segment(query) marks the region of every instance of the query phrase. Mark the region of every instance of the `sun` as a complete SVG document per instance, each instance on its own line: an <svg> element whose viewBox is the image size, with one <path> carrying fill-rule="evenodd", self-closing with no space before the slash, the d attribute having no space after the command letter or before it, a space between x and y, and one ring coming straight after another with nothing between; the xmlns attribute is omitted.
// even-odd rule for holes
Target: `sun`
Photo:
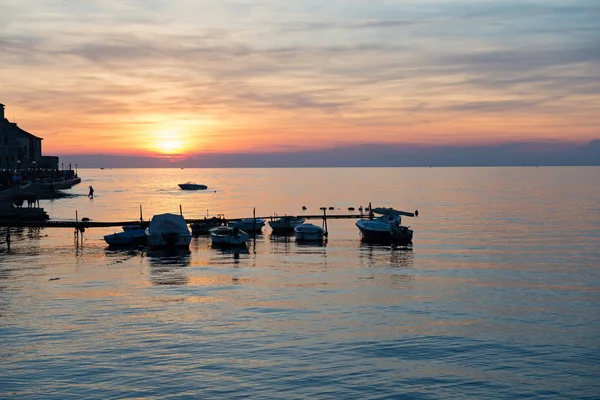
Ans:
<svg viewBox="0 0 600 400"><path fill-rule="evenodd" d="M175 127L173 128L166 128L152 134L148 144L149 150L164 155L175 155L185 153L188 148L189 147L182 130Z"/></svg>
<svg viewBox="0 0 600 400"><path fill-rule="evenodd" d="M182 153L185 149L185 145L181 140L173 139L164 139L157 143L156 150L164 154L178 154Z"/></svg>
<svg viewBox="0 0 600 400"><path fill-rule="evenodd" d="M167 121L163 120L157 121L146 130L142 132L143 138L139 144L146 152L150 152L158 156L175 159L189 156L207 143L207 134L215 123L213 120L207 117L193 119L189 118L180 120L176 119Z"/></svg>

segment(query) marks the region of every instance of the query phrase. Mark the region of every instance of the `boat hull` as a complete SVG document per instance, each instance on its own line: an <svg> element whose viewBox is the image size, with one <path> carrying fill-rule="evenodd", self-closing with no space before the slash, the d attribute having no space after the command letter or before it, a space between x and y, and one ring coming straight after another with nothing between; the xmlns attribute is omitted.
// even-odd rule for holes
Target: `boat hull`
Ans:
<svg viewBox="0 0 600 400"><path fill-rule="evenodd" d="M282 233L286 234L289 233L293 233L295 228L300 225L304 223L304 219L287 219L281 218L281 219L270 221L268 223L274 233Z"/></svg>
<svg viewBox="0 0 600 400"><path fill-rule="evenodd" d="M303 224L297 226L294 230L295 236L297 241L323 241L324 237L324 231L321 227L311 224Z"/></svg>
<svg viewBox="0 0 600 400"><path fill-rule="evenodd" d="M174 232L164 232L160 234L155 234L147 233L147 240L148 246L156 248L188 248L191 242L191 235Z"/></svg>
<svg viewBox="0 0 600 400"><path fill-rule="evenodd" d="M394 244L407 245L412 244L413 235L413 231L407 228L402 226L394 228L378 226L374 223L372 227L367 223L361 224L360 221L356 224L359 229L363 241L372 243L389 244L387 243Z"/></svg>
<svg viewBox="0 0 600 400"><path fill-rule="evenodd" d="M146 244L146 239L145 230L139 229L116 233L104 236L104 239L109 246L138 246Z"/></svg>
<svg viewBox="0 0 600 400"><path fill-rule="evenodd" d="M216 236L211 236L212 244L217 245L234 246L245 245L248 239L248 237L240 237L236 238L231 236L220 236L214 235Z"/></svg>
<svg viewBox="0 0 600 400"><path fill-rule="evenodd" d="M183 190L206 190L207 188L207 186L206 185L196 184L178 184L179 187Z"/></svg>
<svg viewBox="0 0 600 400"><path fill-rule="evenodd" d="M210 230L211 241L213 245L224 246L244 246L249 239L249 235L245 232L236 228L226 227L218 227Z"/></svg>

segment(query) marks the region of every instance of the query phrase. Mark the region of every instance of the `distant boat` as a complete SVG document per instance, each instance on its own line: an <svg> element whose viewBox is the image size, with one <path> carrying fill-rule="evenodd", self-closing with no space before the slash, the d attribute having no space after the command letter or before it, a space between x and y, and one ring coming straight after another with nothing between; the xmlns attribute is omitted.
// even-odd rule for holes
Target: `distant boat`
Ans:
<svg viewBox="0 0 600 400"><path fill-rule="evenodd" d="M149 226L145 231L149 247L165 247L172 248L177 247L188 248L191 241L191 233L183 216L176 214L165 213L165 214L154 215Z"/></svg>
<svg viewBox="0 0 600 400"><path fill-rule="evenodd" d="M104 236L104 239L109 246L135 246L144 245L146 241L145 229L139 224L133 225L124 225L122 228L123 232L119 232L112 234Z"/></svg>
<svg viewBox="0 0 600 400"><path fill-rule="evenodd" d="M284 216L277 219L274 219L268 222L268 223L272 230L276 233L292 233L295 227L305 222L304 218L293 216Z"/></svg>
<svg viewBox="0 0 600 400"><path fill-rule="evenodd" d="M265 224L266 220L259 218L247 218L235 221L230 221L227 226L236 227L248 233L254 233L261 232L262 228Z"/></svg>
<svg viewBox="0 0 600 400"><path fill-rule="evenodd" d="M400 211L390 208L379 207L372 209L372 213L381 215L377 218L363 219L356 222L356 225L359 229L364 241L378 243L412 244L413 230L401 225L401 215L414 217L414 213Z"/></svg>
<svg viewBox="0 0 600 400"><path fill-rule="evenodd" d="M207 186L202 184L197 184L192 182L188 182L186 183L178 184L179 187L183 190L203 190L207 189Z"/></svg>
<svg viewBox="0 0 600 400"><path fill-rule="evenodd" d="M323 241L325 234L323 228L313 224L307 223L305 224L301 224L295 227L294 230L297 241Z"/></svg>
<svg viewBox="0 0 600 400"><path fill-rule="evenodd" d="M220 226L212 228L209 230L212 242L215 245L244 245L248 241L249 237L248 233L236 227L226 226Z"/></svg>

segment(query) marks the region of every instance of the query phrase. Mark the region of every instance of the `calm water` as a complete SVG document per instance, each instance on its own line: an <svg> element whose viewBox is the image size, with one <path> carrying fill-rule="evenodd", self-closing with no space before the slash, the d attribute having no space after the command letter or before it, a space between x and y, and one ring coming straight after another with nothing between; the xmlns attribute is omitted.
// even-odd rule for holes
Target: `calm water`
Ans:
<svg viewBox="0 0 600 400"><path fill-rule="evenodd" d="M231 218L252 216L253 206L259 216L283 214L317 213L320 206L336 206L336 213L347 213L348 206L391 206L408 211L420 210L420 217L404 221L415 230L414 249L408 250L362 244L353 220L329 220L330 237L325 246L304 245L271 236L268 228L244 251L213 250L207 237L194 238L189 252L167 255L159 252L107 250L102 237L116 228L86 230L83 247L75 247L71 229L22 230L14 233L10 251L0 243L0 398L52 399L91 398L182 399L211 398L509 399L522 398L598 399L600 390L600 167L582 168L531 168L237 169L79 170L84 182L70 191L80 196L42 203L53 219L74 219L76 214L99 221L137 220L141 204L145 219L162 212L179 212L180 204L187 219L222 213ZM176 184L188 181L207 184L209 191L181 192ZM93 201L85 196L89 184L97 190Z"/></svg>

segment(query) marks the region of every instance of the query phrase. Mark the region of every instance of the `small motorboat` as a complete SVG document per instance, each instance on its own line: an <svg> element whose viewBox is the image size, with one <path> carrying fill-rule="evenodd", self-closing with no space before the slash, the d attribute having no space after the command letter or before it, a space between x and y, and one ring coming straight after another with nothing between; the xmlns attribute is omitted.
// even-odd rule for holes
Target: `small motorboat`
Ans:
<svg viewBox="0 0 600 400"><path fill-rule="evenodd" d="M192 235L183 215L166 213L153 216L149 226L145 231L149 247L184 248L189 247Z"/></svg>
<svg viewBox="0 0 600 400"><path fill-rule="evenodd" d="M183 190L203 190L207 189L207 186L202 184L197 184L192 182L188 182L186 183L178 184L179 187Z"/></svg>
<svg viewBox="0 0 600 400"><path fill-rule="evenodd" d="M409 227L401 225L401 215L414 217L414 213L399 211L392 208L379 207L372 209L368 219L362 219L356 222L356 225L359 229L364 241L376 243L393 243L403 245L412 244L413 232ZM374 218L372 214L379 214L379 217Z"/></svg>
<svg viewBox="0 0 600 400"><path fill-rule="evenodd" d="M268 223L272 230L276 233L283 233L285 234L294 232L294 229L299 225L304 223L305 219L301 217L293 216L285 216L272 220L268 222Z"/></svg>
<svg viewBox="0 0 600 400"><path fill-rule="evenodd" d="M262 228L265 224L266 220L259 218L246 218L241 220L231 221L227 224L229 225L227 226L236 227L248 233L256 233L261 232Z"/></svg>
<svg viewBox="0 0 600 400"><path fill-rule="evenodd" d="M190 224L190 227L193 235L208 235L211 228L219 226L225 224L225 219L221 217L214 216L210 218L206 218L206 217L202 220L197 221Z"/></svg>
<svg viewBox="0 0 600 400"><path fill-rule="evenodd" d="M146 241L145 229L141 225L137 224L127 225L122 226L123 232L119 232L112 234L104 236L104 239L109 246L124 246L137 246L144 245Z"/></svg>
<svg viewBox="0 0 600 400"><path fill-rule="evenodd" d="M312 224L308 223L304 223L299 225L294 228L295 235L297 241L321 241L325 238L325 233L323 229L319 226Z"/></svg>
<svg viewBox="0 0 600 400"><path fill-rule="evenodd" d="M236 227L226 226L219 226L210 229L210 234L213 245L244 245L248 241L249 237L248 233Z"/></svg>

